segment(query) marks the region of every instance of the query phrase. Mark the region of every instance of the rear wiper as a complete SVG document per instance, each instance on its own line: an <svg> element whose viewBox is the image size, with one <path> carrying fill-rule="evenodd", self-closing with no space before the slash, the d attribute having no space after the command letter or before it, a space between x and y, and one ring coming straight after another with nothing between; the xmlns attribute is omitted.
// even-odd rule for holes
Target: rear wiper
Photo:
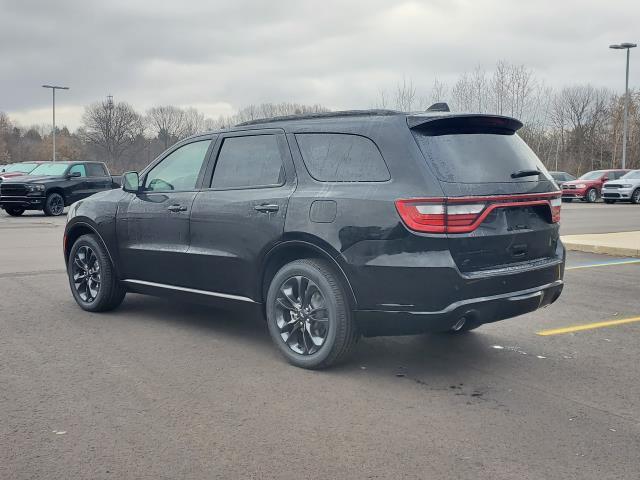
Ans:
<svg viewBox="0 0 640 480"><path fill-rule="evenodd" d="M511 178L519 178L529 176L538 176L542 174L541 170L535 170L521 170L514 172L511 174Z"/></svg>

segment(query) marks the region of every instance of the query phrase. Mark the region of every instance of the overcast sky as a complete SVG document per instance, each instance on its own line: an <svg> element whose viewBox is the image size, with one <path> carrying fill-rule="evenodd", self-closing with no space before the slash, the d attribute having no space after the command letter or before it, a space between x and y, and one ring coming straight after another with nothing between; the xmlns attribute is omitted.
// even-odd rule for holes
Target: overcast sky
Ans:
<svg viewBox="0 0 640 480"><path fill-rule="evenodd" d="M341 0L224 0L189 0L166 2L159 0L0 0L0 109L22 124L51 123L51 92L40 87L45 83L71 86L71 91L58 93L57 124L77 128L84 106L112 94L116 100L131 102L139 111L158 104L192 105L211 117L232 113L246 104L285 101L322 104L330 108L361 108L373 105L380 89L391 89L403 76L411 80L426 96L435 78L452 83L458 75L479 65L490 71L498 60L525 64L535 71L538 78L555 87L586 82L622 91L624 87L624 53L606 48L612 43L640 41L640 1L498 0L353 1ZM630 86L640 86L640 48L632 51Z"/></svg>

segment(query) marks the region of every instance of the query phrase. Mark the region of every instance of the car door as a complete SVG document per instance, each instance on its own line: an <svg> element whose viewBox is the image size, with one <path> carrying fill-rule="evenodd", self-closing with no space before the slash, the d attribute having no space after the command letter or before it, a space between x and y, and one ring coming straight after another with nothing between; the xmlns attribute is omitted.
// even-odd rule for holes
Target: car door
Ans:
<svg viewBox="0 0 640 480"><path fill-rule="evenodd" d="M87 174L85 164L78 163L73 165L67 170L66 175L68 178L65 190L65 195L67 203L70 204L87 197ZM78 176L70 176L74 174Z"/></svg>
<svg viewBox="0 0 640 480"><path fill-rule="evenodd" d="M185 284L188 275L185 271L184 257L189 246L189 218L194 197L202 179L202 175L211 144L211 136L196 138L175 147L161 159L150 166L141 176L141 189L137 194L129 193L120 201L117 216L117 234L122 267L122 274L126 279L181 286Z"/></svg>
<svg viewBox="0 0 640 480"><path fill-rule="evenodd" d="M219 294L255 298L261 259L265 253L282 239L288 200L295 187L295 172L286 138L281 130L226 133L220 136L207 176L208 184L197 194L192 207L189 258L191 287Z"/></svg>
<svg viewBox="0 0 640 480"><path fill-rule="evenodd" d="M85 165L87 174L86 183L86 192L87 196L91 195L104 190L110 189L112 181L110 176L108 176L103 165L96 163L86 163Z"/></svg>

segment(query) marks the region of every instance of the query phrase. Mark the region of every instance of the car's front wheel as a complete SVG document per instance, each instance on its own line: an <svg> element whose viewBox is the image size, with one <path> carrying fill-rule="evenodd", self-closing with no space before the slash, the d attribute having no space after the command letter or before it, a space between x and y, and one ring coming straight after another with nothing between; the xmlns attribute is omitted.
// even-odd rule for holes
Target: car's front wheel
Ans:
<svg viewBox="0 0 640 480"><path fill-rule="evenodd" d="M61 194L55 192L51 192L46 198L44 206L44 213L48 216L58 216L63 214L64 210L64 199Z"/></svg>
<svg viewBox="0 0 640 480"><path fill-rule="evenodd" d="M296 366L309 369L319 369L328 367L345 359L358 339L358 334L352 312L348 294L343 283L331 265L327 261L316 259L300 259L285 265L276 274L270 284L267 295L266 312L269 331L273 340L281 352L290 363Z"/></svg>
<svg viewBox="0 0 640 480"><path fill-rule="evenodd" d="M594 188L588 190L585 196L585 200L589 203L593 203L597 201L597 193L596 189L592 189Z"/></svg>
<svg viewBox="0 0 640 480"><path fill-rule="evenodd" d="M96 312L108 311L116 308L121 304L126 294L126 290L118 280L105 247L94 235L83 235L76 240L71 249L68 260L67 269L70 287L74 298L80 307L87 311Z"/></svg>
<svg viewBox="0 0 640 480"><path fill-rule="evenodd" d="M8 208L4 210L6 211L8 215L13 216L21 216L25 211L25 209L19 208Z"/></svg>
<svg viewBox="0 0 640 480"><path fill-rule="evenodd" d="M631 202L635 204L640 204L640 187L635 189L631 197Z"/></svg>

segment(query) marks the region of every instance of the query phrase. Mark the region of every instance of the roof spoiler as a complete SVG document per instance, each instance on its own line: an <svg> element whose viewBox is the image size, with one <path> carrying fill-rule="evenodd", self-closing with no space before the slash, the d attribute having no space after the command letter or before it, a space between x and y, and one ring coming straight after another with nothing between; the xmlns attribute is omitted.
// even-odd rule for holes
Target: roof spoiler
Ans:
<svg viewBox="0 0 640 480"><path fill-rule="evenodd" d="M413 115L407 116L407 123L410 129L428 130L430 134L434 135L452 133L476 133L487 130L505 134L513 134L523 126L522 122L514 118L505 116L484 114L455 114L438 116L434 115Z"/></svg>

